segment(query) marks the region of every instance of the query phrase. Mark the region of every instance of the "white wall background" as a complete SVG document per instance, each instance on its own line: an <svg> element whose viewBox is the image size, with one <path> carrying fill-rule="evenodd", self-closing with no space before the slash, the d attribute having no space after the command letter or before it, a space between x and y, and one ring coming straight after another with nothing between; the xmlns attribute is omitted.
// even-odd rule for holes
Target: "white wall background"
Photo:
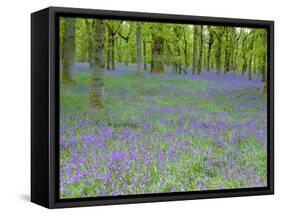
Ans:
<svg viewBox="0 0 281 216"><path fill-rule="evenodd" d="M0 119L0 143L1 147L0 154L0 215L69 215L123 215L208 215L270 215L276 215L281 203L280 178L280 159L281 155L279 144L281 140L281 119L279 93L281 93L281 77L279 72L280 66L280 55L281 49L279 41L281 36L281 17L279 1L275 0L257 0L253 1L241 0L204 0L140 0L136 1L130 0L79 0L75 1L65 0L8 0L1 1L0 12ZM275 177L276 187L274 196L265 196L187 201L111 206L93 207L52 210L45 209L29 202L30 180L30 13L49 6L57 6L120 10L179 14L259 19L275 20L275 81L276 85L275 92L275 133Z"/></svg>

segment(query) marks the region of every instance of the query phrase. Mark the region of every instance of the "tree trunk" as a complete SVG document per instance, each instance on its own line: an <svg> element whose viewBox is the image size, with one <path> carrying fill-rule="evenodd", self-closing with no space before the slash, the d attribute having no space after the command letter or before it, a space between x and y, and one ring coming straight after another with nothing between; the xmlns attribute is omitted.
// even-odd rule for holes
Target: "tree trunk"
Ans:
<svg viewBox="0 0 281 216"><path fill-rule="evenodd" d="M229 72L230 68L230 57L229 42L229 32L227 27L226 30L225 45L226 43L225 50L225 58L224 73L225 73Z"/></svg>
<svg viewBox="0 0 281 216"><path fill-rule="evenodd" d="M184 59L185 69L185 73L187 73L187 69L189 65L188 58L189 60L188 55L188 43L189 37L188 39L188 35L184 30Z"/></svg>
<svg viewBox="0 0 281 216"><path fill-rule="evenodd" d="M234 28L233 35L234 33L232 40L232 46L231 63L231 68L233 75L235 75L237 68L237 62L238 50L239 50L238 48L239 42L241 35L242 31L240 30L239 34L237 35L236 31Z"/></svg>
<svg viewBox="0 0 281 216"><path fill-rule="evenodd" d="M230 71L234 72L233 71L234 65L234 57L235 53L234 55L235 50L234 45L231 47L230 54Z"/></svg>
<svg viewBox="0 0 281 216"><path fill-rule="evenodd" d="M242 75L244 76L245 73L248 67L248 50L246 44L247 46L246 42L250 35L251 35L252 31L251 32L244 35L242 41L242 45L241 49L242 53L242 61L243 59L242 68Z"/></svg>
<svg viewBox="0 0 281 216"><path fill-rule="evenodd" d="M222 50L221 52L222 46L222 41L221 36L218 40L218 45L216 53L216 74L219 75L221 74L221 54Z"/></svg>
<svg viewBox="0 0 281 216"><path fill-rule="evenodd" d="M182 66L180 58L181 54L181 51L179 46L177 46L177 53L178 59L176 59L176 69L177 73L181 74L182 72Z"/></svg>
<svg viewBox="0 0 281 216"><path fill-rule="evenodd" d="M111 29L108 28L108 41L107 58L107 69L110 70L110 69L113 70L115 69L115 56L114 49L115 43L114 38L114 34Z"/></svg>
<svg viewBox="0 0 281 216"><path fill-rule="evenodd" d="M103 109L103 105L104 83L103 79L104 65L104 50L105 28L105 24L103 20L96 20L94 26L93 32L94 44L93 48L94 50L94 66L92 71L91 80L90 92L89 99L89 114L92 114L100 111Z"/></svg>
<svg viewBox="0 0 281 216"><path fill-rule="evenodd" d="M266 67L266 63L267 59L266 61L267 57L266 52L265 52L262 57L262 66L261 70L262 74L262 82L266 82L266 71L267 73Z"/></svg>
<svg viewBox="0 0 281 216"><path fill-rule="evenodd" d="M248 80L251 80L252 78L252 59L250 56L248 66Z"/></svg>
<svg viewBox="0 0 281 216"><path fill-rule="evenodd" d="M147 68L147 59L146 46L146 42L147 41L143 40L143 48L144 62L144 69L146 72Z"/></svg>
<svg viewBox="0 0 281 216"><path fill-rule="evenodd" d="M198 28L195 24L194 26L193 37L193 55L192 70L192 74L195 74L197 71L197 55L198 57L197 52L198 52L197 48L197 44L198 38L197 39L198 32Z"/></svg>
<svg viewBox="0 0 281 216"><path fill-rule="evenodd" d="M211 47L212 46L208 45L207 58L207 72L210 72L211 68L210 64L211 54Z"/></svg>
<svg viewBox="0 0 281 216"><path fill-rule="evenodd" d="M72 75L75 58L75 37L76 27L75 18L65 18L65 30L64 43L63 62L62 77L62 81L65 82L72 82Z"/></svg>
<svg viewBox="0 0 281 216"><path fill-rule="evenodd" d="M113 32L111 35L111 58L110 56L111 62L111 70L115 70L115 38Z"/></svg>
<svg viewBox="0 0 281 216"><path fill-rule="evenodd" d="M151 72L154 73L165 73L164 68L164 39L162 33L162 27L160 26L158 26L157 33L155 32L153 32L152 37L153 41L152 52L152 59Z"/></svg>
<svg viewBox="0 0 281 216"><path fill-rule="evenodd" d="M127 39L126 42L126 47L125 60L125 65L128 66L129 62L129 39Z"/></svg>
<svg viewBox="0 0 281 216"><path fill-rule="evenodd" d="M242 75L244 76L245 73L247 69L247 62L246 51L243 51L242 49L242 57L243 61L242 66Z"/></svg>
<svg viewBox="0 0 281 216"><path fill-rule="evenodd" d="M199 35L200 33L199 37L200 35L199 48L199 56L198 65L198 69L197 73L200 74L201 74L202 70L202 65L203 49L203 25L201 25L200 27L200 31Z"/></svg>
<svg viewBox="0 0 281 216"><path fill-rule="evenodd" d="M122 61L122 51L123 47L122 44L122 40L117 40L117 45L116 43L117 47L117 51L118 61L120 64Z"/></svg>
<svg viewBox="0 0 281 216"><path fill-rule="evenodd" d="M136 24L136 31L137 47L137 73L141 73L143 70L142 53L142 39L141 24L142 23L138 22Z"/></svg>
<svg viewBox="0 0 281 216"><path fill-rule="evenodd" d="M214 34L217 38L217 47L215 56L216 62L216 74L219 75L221 74L221 63L222 47L222 36L224 35L225 27L221 28L223 27L216 27L218 28L218 32L214 31Z"/></svg>
<svg viewBox="0 0 281 216"><path fill-rule="evenodd" d="M106 61L106 66L107 70L110 70L111 61L110 57L111 59L111 35L110 30L108 27L107 36L107 46Z"/></svg>
<svg viewBox="0 0 281 216"><path fill-rule="evenodd" d="M171 58L173 61L173 72L176 73L180 73L180 75L182 71L181 68L182 67L181 64L182 64L181 59L181 51L180 46L181 34L182 28L180 27L174 27L173 29L174 33L174 37L173 41L174 49L171 49L169 48L171 54ZM172 51L172 50L174 50L174 55Z"/></svg>
<svg viewBox="0 0 281 216"><path fill-rule="evenodd" d="M91 70L93 66L93 58L94 60L93 53L93 44L92 33L93 35L92 29L93 23L94 21L89 22L89 20L87 19L85 19L85 23L87 31L88 52L88 62Z"/></svg>
<svg viewBox="0 0 281 216"><path fill-rule="evenodd" d="M254 55L253 62L253 71L256 75L256 68L257 70L256 65L257 65L256 60L256 55Z"/></svg>
<svg viewBox="0 0 281 216"><path fill-rule="evenodd" d="M237 46L238 48L238 44L235 48L233 60L233 66L232 71L233 69L233 74L235 74L237 69L237 62L238 50Z"/></svg>
<svg viewBox="0 0 281 216"><path fill-rule="evenodd" d="M248 80L251 80L252 78L252 64L253 52L254 42L255 38L252 38L250 45L250 53L248 67Z"/></svg>
<svg viewBox="0 0 281 216"><path fill-rule="evenodd" d="M214 42L213 36L214 37L213 33L210 31L210 27L208 27L209 35L208 47L207 56L207 71L210 72L211 67L210 63L211 57L212 46Z"/></svg>

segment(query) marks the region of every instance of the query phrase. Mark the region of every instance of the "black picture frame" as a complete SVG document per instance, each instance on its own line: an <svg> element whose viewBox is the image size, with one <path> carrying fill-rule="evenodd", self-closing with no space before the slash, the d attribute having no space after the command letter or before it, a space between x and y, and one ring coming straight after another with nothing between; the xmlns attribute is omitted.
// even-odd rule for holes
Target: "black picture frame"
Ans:
<svg viewBox="0 0 281 216"><path fill-rule="evenodd" d="M50 7L31 14L31 201L37 204L50 208L120 204L184 200L212 198L245 196L274 194L274 21L269 21L225 18L194 16L162 14L117 11L84 9L54 7ZM58 16L85 17L115 19L122 19L160 22L198 24L213 25L221 25L245 27L257 27L266 28L268 32L267 36L268 48L268 74L267 84L268 103L267 112L268 128L267 175L268 182L267 187L257 188L232 189L208 191L167 193L155 194L127 195L121 196L66 199L61 200L58 195L59 179L58 165L59 159L59 147L58 143L59 133L59 71Z"/></svg>

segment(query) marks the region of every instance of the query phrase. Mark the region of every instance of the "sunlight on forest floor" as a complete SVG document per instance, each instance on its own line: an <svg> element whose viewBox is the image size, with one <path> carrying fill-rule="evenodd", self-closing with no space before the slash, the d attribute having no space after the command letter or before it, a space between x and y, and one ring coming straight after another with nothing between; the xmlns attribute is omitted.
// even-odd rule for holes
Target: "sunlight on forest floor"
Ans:
<svg viewBox="0 0 281 216"><path fill-rule="evenodd" d="M264 85L257 79L250 81L240 75L234 76L222 74L219 78L212 73L200 75L184 74L180 75L172 74L155 75L148 73L141 77L124 72L106 72L104 79L104 110L96 116L89 118L87 114L90 76L90 72L86 68L72 74L77 84L67 87L61 86L60 103L60 194L61 198L87 197L184 191L194 191L220 189L261 187L267 184L267 135L266 97L256 90Z"/></svg>

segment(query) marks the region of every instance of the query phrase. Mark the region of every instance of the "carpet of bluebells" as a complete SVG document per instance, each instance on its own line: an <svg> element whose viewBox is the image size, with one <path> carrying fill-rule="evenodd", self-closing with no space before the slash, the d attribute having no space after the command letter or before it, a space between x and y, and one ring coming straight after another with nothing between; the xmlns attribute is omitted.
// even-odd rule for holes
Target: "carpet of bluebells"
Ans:
<svg viewBox="0 0 281 216"><path fill-rule="evenodd" d="M213 72L200 75L182 74L168 74L158 75L147 73L143 77L127 71L106 71L104 79L105 90L104 101L104 111L92 117L87 116L90 76L90 71L81 69L74 72L75 85L61 86L60 129L60 198L70 198L140 194L237 188L260 187L267 186L267 147L266 96L256 90L263 85L258 79L250 81L240 75L223 74L218 78Z"/></svg>

